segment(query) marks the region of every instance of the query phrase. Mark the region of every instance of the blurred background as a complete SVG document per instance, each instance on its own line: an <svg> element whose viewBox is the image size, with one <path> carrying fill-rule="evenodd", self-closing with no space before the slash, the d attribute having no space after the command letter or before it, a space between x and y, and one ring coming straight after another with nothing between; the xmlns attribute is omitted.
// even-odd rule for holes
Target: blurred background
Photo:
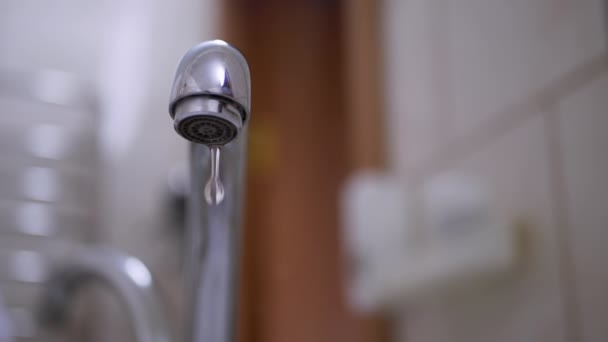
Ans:
<svg viewBox="0 0 608 342"><path fill-rule="evenodd" d="M332 341L367 342L608 341L608 181L608 67L606 2L601 0L382 0L223 0L57 0L53 1L0 0L0 256L0 341L135 341L131 324L120 297L102 286L92 286L72 300L70 323L52 331L37 322L39 303L53 260L93 246L112 246L142 260L158 282L170 326L177 331L182 325L183 204L186 191L187 142L174 133L167 110L169 91L177 63L188 48L203 40L221 38L240 48L250 64L252 80L252 119L250 123L238 329L239 341L285 342ZM435 183L448 174L449 183Z"/></svg>

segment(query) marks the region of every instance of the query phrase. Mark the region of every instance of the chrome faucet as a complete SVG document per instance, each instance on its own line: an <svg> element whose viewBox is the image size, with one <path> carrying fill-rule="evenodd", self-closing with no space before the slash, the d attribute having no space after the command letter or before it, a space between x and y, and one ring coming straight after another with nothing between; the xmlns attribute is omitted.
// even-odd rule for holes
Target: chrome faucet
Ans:
<svg viewBox="0 0 608 342"><path fill-rule="evenodd" d="M187 210L188 237L187 297L189 314L186 341L199 342L231 342L235 340L236 282L238 271L242 214L247 133L247 125L250 114L251 85L248 64L240 52L224 41L214 40L199 44L187 51L179 64L171 91L169 108L176 132L192 143L190 147L190 166L191 188ZM209 183L204 181L209 176Z"/></svg>
<svg viewBox="0 0 608 342"><path fill-rule="evenodd" d="M192 142L190 149L190 181L191 187L187 209L187 231L186 304L188 312L184 340L192 342L233 342L235 337L236 287L240 242L247 131L250 109L250 77L248 65L241 53L223 41L215 40L196 45L187 52L178 66L171 93L169 110L177 133ZM112 250L90 249L68 260L57 263L62 266L52 272L43 298L42 321L50 324L61 325L64 320L69 300L75 290L93 280L111 285L125 300L133 321L137 338L141 342L168 342L173 341L149 271L139 260ZM205 178L210 176L210 181L205 184Z"/></svg>

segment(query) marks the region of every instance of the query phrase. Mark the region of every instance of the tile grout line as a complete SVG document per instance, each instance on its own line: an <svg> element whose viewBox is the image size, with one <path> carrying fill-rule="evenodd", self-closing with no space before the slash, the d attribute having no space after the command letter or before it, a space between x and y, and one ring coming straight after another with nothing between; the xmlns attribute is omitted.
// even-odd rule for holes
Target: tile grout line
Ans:
<svg viewBox="0 0 608 342"><path fill-rule="evenodd" d="M543 109L572 93L581 87L593 81L608 71L608 55L604 53L577 67L572 71L567 73L557 80L537 91L523 100L508 106L490 119L486 120L473 129L470 134L460 139L455 139L436 154L430 158L430 162L419 168L413 167L407 171L414 183L422 183L436 174L451 167L454 163L464 159L470 155L533 118L541 114Z"/></svg>
<svg viewBox="0 0 608 342"><path fill-rule="evenodd" d="M435 104L433 107L434 124L438 139L438 150L443 150L450 143L452 124L452 118L453 114L450 110L453 101L452 90L452 66L450 62L452 55L452 47L448 29L451 17L451 9L449 1L438 1L432 10L439 15L431 23L433 64L437 66L433 71L432 89L437 93Z"/></svg>
<svg viewBox="0 0 608 342"><path fill-rule="evenodd" d="M569 205L564 168L564 152L561 137L561 122L556 109L554 105L547 105L543 113L543 120L546 144L550 165L549 176L552 196L552 214L555 226L555 233L558 251L557 253L561 294L563 305L562 315L565 322L565 335L568 341L582 341L582 327L578 302L576 278L574 272L575 268L572 250L569 240L571 227L568 209Z"/></svg>
<svg viewBox="0 0 608 342"><path fill-rule="evenodd" d="M450 6L448 2L444 1L432 2L432 12L440 14L429 21L430 38L432 42L430 47L432 60L432 65L436 65L431 74L431 89L436 95L437 101L434 101L432 108L433 123L432 124L434 133L437 137L436 144L433 150L442 150L449 145L449 134L451 126L451 112L449 111L451 99L451 67L449 62L451 54L451 49L450 40L447 36L448 30L447 24L450 18ZM426 221L423 208L422 201L421 189L414 183L413 192L413 205L417 214L415 218L416 226L421 227L426 227ZM431 238L427 229L418 229L423 243L430 244Z"/></svg>
<svg viewBox="0 0 608 342"><path fill-rule="evenodd" d="M604 24L604 28L605 48L608 49L608 0L603 0L603 12Z"/></svg>

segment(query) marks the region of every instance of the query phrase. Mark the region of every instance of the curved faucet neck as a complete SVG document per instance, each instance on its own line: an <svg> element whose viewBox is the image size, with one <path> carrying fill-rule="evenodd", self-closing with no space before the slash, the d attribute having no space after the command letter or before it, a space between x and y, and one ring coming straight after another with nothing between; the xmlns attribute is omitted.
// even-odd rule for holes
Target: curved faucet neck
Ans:
<svg viewBox="0 0 608 342"><path fill-rule="evenodd" d="M121 297L132 320L135 334L138 342L169 342L174 341L165 314L165 309L162 304L153 278L146 266L137 258L124 254L112 249L99 247L84 249L70 256L69 260L60 260L59 267L51 271L40 308L40 318L43 324L50 327L62 326L67 323L69 303L80 289L92 283L100 283L108 286L117 292Z"/></svg>

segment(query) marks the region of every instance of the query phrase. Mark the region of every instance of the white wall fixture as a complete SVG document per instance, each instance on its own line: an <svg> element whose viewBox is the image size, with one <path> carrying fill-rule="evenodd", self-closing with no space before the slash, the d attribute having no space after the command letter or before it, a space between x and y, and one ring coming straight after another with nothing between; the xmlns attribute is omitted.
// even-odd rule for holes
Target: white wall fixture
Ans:
<svg viewBox="0 0 608 342"><path fill-rule="evenodd" d="M413 207L414 193L397 177L376 173L362 173L351 178L343 193L342 206L345 249L351 266L348 293L352 306L361 311L373 311L392 306L405 300L447 290L456 286L465 286L489 275L501 274L510 270L515 260L515 249L512 231L505 220L494 210L489 193L481 184L460 177L448 175L436 178L424 184L417 193L421 206ZM422 214L422 225L413 219L414 214Z"/></svg>

